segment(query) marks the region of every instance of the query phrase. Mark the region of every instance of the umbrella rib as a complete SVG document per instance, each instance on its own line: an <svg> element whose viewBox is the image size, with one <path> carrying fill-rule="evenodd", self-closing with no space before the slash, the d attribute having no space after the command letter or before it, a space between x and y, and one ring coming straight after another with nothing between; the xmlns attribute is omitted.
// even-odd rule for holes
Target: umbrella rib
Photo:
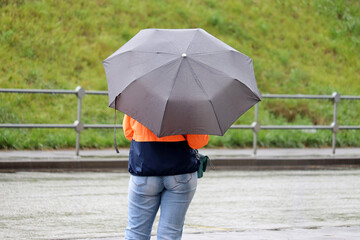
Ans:
<svg viewBox="0 0 360 240"><path fill-rule="evenodd" d="M195 79L198 85L207 97L209 102L210 102L211 105L218 124L220 130L223 135L224 133L224 132L221 126L216 112L214 108L214 106L210 98L206 92L200 81L197 76L194 70L189 62L187 61L188 64L194 77L195 77Z"/></svg>
<svg viewBox="0 0 360 240"><path fill-rule="evenodd" d="M180 52L180 50L176 47L177 46L173 44L175 43L173 43L166 37L164 37L170 44L171 45L178 51L179 54Z"/></svg>
<svg viewBox="0 0 360 240"><path fill-rule="evenodd" d="M147 51L131 50L127 50L129 51L121 52L120 53L109 57L102 61L104 64L104 62L114 58L120 56L124 54L133 52L137 53L141 53L158 54L163 54L176 55L178 54L167 52L153 52Z"/></svg>
<svg viewBox="0 0 360 240"><path fill-rule="evenodd" d="M191 60L200 65L201 65L206 68L209 68L217 72L222 74L227 77L231 77L237 80L252 91L250 87L248 86L243 82L239 79L235 78L231 76L229 76L224 72L218 69L213 67L201 62L202 61L198 61L192 58L191 59Z"/></svg>
<svg viewBox="0 0 360 240"><path fill-rule="evenodd" d="M179 65L179 67L176 73L174 79L173 77L173 82L170 93L169 94L170 97L173 90L175 85L176 79L180 70L180 65L181 67L182 61ZM165 115L165 111L163 111L163 115L161 119L161 122L160 133L162 129L162 124L164 120ZM166 102L165 107L164 109L166 110L169 100L169 97Z"/></svg>
<svg viewBox="0 0 360 240"><path fill-rule="evenodd" d="M158 52L145 51L133 50L132 51L132 52L145 53L160 54L167 54L172 55L176 55L178 54L167 52L156 51Z"/></svg>
<svg viewBox="0 0 360 240"><path fill-rule="evenodd" d="M186 54L191 44L195 37L199 32L200 31L196 31L192 39L191 40L190 42L189 40L189 44L185 51Z"/></svg>
<svg viewBox="0 0 360 240"><path fill-rule="evenodd" d="M158 70L158 69L166 66L173 63L174 62L178 60L178 58L177 58L175 59L174 59L166 63L155 68L139 77L133 80L134 81L135 81L144 76L148 74L153 72L154 71Z"/></svg>
<svg viewBox="0 0 360 240"><path fill-rule="evenodd" d="M227 53L229 51L234 51L232 50L218 50L220 51L206 52L192 53L191 56L205 55L209 55L221 53ZM190 54L189 55L190 57Z"/></svg>
<svg viewBox="0 0 360 240"><path fill-rule="evenodd" d="M200 61L196 60L192 58L191 59L191 60L200 65L204 66L206 68L210 68L217 72L218 72L222 74L223 74L223 75L228 77L228 75L224 72L218 69L208 65Z"/></svg>
<svg viewBox="0 0 360 240"><path fill-rule="evenodd" d="M158 70L158 69L166 66L173 63L174 62L178 60L178 58L174 59L162 65L157 67L146 73L132 80L131 83L126 86L122 91L123 92L131 85L136 81L148 74L152 73L154 71Z"/></svg>
<svg viewBox="0 0 360 240"><path fill-rule="evenodd" d="M214 52L196 53L190 55L194 56L205 55L222 54L225 54L229 52L233 52L241 55L244 57L246 57L250 59L250 57L240 52L235 49L233 50L229 50L213 51Z"/></svg>

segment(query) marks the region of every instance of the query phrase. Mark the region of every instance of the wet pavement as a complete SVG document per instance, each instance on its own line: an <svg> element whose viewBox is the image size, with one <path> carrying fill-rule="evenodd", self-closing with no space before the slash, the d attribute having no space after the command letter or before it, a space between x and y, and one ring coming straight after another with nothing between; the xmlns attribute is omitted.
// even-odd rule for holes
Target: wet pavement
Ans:
<svg viewBox="0 0 360 240"><path fill-rule="evenodd" d="M289 149L259 149L257 155L253 155L252 149L213 149L205 148L200 151L203 155L208 155L212 160L217 169L251 169L255 170L274 169L318 169L341 168L345 167L352 168L360 168L360 148L340 148L336 150L336 155L332 154L332 150L328 148L320 149L309 148ZM116 154L113 148L103 150L80 150L80 156L77 157L74 150L57 150L35 151L0 151L0 172L23 171L99 171L126 170L128 165L128 157L129 149L120 149L120 153Z"/></svg>
<svg viewBox="0 0 360 240"><path fill-rule="evenodd" d="M334 155L331 148L278 148L264 148L258 149L257 153L255 156L252 149L235 149L219 148L221 149L213 148L202 148L200 152L213 158L236 158L240 159L245 158L260 159L267 158L265 159L286 158L308 158L312 159L317 158L360 158L360 148L340 148L336 149L336 154ZM93 159L103 158L104 159L110 159L114 158L119 159L128 158L129 148L123 148L119 150L119 154L116 153L114 149L84 149L80 151L80 156L76 158L74 149L64 150L7 150L0 150L0 160L9 160L13 161L43 159L41 160L50 159L59 159L78 160L82 158Z"/></svg>
<svg viewBox="0 0 360 240"><path fill-rule="evenodd" d="M347 169L332 170L293 170L243 171L209 171L199 182L198 189L188 212L185 224L183 240L224 239L228 240L237 239L253 240L268 239L360 239L360 169ZM0 173L0 239L25 239L108 240L123 239L127 215L127 189L129 174L123 170L116 172L30 172ZM157 218L152 233L156 235Z"/></svg>

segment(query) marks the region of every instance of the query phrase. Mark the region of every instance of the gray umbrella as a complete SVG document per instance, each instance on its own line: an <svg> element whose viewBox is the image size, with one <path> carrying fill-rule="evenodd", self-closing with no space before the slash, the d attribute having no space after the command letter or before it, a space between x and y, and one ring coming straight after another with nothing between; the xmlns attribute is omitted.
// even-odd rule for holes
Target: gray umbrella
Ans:
<svg viewBox="0 0 360 240"><path fill-rule="evenodd" d="M227 130L239 117L260 100L260 94L255 80L252 59L236 50L208 33L202 29L146 29L141 31L114 53L103 61L108 84L109 106L118 110L128 115L144 125L159 137L182 134L200 134L223 135Z"/></svg>

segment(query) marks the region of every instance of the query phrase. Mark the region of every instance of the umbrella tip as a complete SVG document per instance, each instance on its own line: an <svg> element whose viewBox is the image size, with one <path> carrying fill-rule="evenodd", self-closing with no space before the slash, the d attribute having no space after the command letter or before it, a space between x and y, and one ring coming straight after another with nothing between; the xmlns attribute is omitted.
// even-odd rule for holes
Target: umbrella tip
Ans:
<svg viewBox="0 0 360 240"><path fill-rule="evenodd" d="M184 58L188 57L187 56L186 53L183 53L182 56Z"/></svg>

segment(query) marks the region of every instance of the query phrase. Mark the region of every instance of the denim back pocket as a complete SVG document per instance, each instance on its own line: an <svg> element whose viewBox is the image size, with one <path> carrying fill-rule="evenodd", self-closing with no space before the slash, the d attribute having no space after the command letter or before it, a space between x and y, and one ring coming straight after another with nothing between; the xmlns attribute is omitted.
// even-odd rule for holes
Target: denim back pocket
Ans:
<svg viewBox="0 0 360 240"><path fill-rule="evenodd" d="M133 183L137 186L142 186L146 184L147 182L147 177L145 176L131 176L131 179Z"/></svg>
<svg viewBox="0 0 360 240"><path fill-rule="evenodd" d="M193 173L192 175L192 173L188 173L188 174L175 175L174 177L177 183L184 183L182 184L188 183L192 178Z"/></svg>

